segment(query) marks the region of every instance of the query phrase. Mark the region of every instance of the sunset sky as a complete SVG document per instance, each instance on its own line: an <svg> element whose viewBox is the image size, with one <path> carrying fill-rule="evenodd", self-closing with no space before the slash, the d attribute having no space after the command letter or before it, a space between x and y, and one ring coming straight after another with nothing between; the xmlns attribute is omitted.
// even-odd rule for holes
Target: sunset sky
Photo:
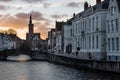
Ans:
<svg viewBox="0 0 120 80"><path fill-rule="evenodd" d="M41 38L43 39L47 38L47 33L50 29L55 27L55 22L56 20L61 21L65 21L71 17L72 17L73 13L77 13L83 11L83 5L85 1L87 1L90 3L88 4L94 5L96 1L96 0L0 0L0 30L2 30L13 29L17 31L17 34L20 38L25 39L26 37L26 33L28 32L28 28L29 14L31 13L33 18L33 22L35 27L34 28L34 32L40 32L41 34Z"/></svg>

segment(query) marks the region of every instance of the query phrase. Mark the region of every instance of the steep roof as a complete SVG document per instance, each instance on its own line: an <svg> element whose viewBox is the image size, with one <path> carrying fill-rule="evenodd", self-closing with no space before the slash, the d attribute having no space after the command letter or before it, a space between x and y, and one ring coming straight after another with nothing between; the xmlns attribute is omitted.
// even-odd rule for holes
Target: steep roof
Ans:
<svg viewBox="0 0 120 80"><path fill-rule="evenodd" d="M40 40L40 33L38 33L34 34L34 36L32 38L32 40Z"/></svg>
<svg viewBox="0 0 120 80"><path fill-rule="evenodd" d="M31 39L32 41L35 36L36 36L40 39L41 39L40 34L41 33L32 33L34 34L30 36L30 34L28 32L26 35L26 39Z"/></svg>
<svg viewBox="0 0 120 80"><path fill-rule="evenodd" d="M75 18L69 18L71 19L67 20L66 25L72 25L72 20Z"/></svg>
<svg viewBox="0 0 120 80"><path fill-rule="evenodd" d="M100 3L93 6L88 7L88 9L82 12L78 13L75 17L75 19L80 18L78 17L83 17L91 14L97 11L102 10L108 9L109 4L110 0L104 0L104 1ZM119 1L120 0L118 0L118 1Z"/></svg>
<svg viewBox="0 0 120 80"><path fill-rule="evenodd" d="M57 22L56 20L56 26L55 27L57 28L54 28L58 31L62 31L63 26L65 25L65 22Z"/></svg>
<svg viewBox="0 0 120 80"><path fill-rule="evenodd" d="M117 0L118 5L119 9L120 12L120 0Z"/></svg>

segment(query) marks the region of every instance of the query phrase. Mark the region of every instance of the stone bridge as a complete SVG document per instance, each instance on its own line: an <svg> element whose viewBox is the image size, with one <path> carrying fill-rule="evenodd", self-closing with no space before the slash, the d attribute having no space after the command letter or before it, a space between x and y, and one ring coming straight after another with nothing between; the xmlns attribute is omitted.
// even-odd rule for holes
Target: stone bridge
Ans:
<svg viewBox="0 0 120 80"><path fill-rule="evenodd" d="M12 50L8 50L0 51L0 59L2 60L6 60L8 56L17 56L21 54L29 55L33 60L46 60L47 58L47 52L38 51L24 50L18 50L14 49Z"/></svg>

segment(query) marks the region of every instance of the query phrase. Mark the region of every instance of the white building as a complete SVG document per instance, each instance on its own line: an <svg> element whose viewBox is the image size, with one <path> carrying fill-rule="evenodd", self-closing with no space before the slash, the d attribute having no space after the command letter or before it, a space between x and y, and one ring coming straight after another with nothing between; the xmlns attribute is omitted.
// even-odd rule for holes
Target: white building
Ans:
<svg viewBox="0 0 120 80"><path fill-rule="evenodd" d="M85 2L84 7L84 11L76 15L75 16L75 17L72 23L72 45L73 49L72 47L72 52L78 56L80 57L78 58L89 59L105 59L106 55L106 26L105 28L106 24L106 16L109 3L109 0L104 0L102 3L101 0L96 0L96 5L95 5L91 7L91 6L89 7L87 2Z"/></svg>
<svg viewBox="0 0 120 80"><path fill-rule="evenodd" d="M56 36L55 29L52 29L51 32L51 53L55 53L56 49Z"/></svg>
<svg viewBox="0 0 120 80"><path fill-rule="evenodd" d="M13 34L8 34L0 33L0 51L6 50L9 49L16 49L17 44L18 45L16 41L12 38L14 37L9 36Z"/></svg>
<svg viewBox="0 0 120 80"><path fill-rule="evenodd" d="M63 32L64 36L63 35L64 41L64 55L65 53L70 54L72 51L72 21L73 17L72 19L68 20L64 26L63 28Z"/></svg>
<svg viewBox="0 0 120 80"><path fill-rule="evenodd" d="M62 41L62 36L61 31L57 31L56 34L56 53L61 53L62 51L62 43L61 45Z"/></svg>
<svg viewBox="0 0 120 80"><path fill-rule="evenodd" d="M16 42L12 40L12 38L6 34L1 34L2 40L2 50L9 49L15 49L16 47Z"/></svg>
<svg viewBox="0 0 120 80"><path fill-rule="evenodd" d="M120 61L120 0L106 0L102 1L100 0L96 0L96 5L92 6L87 6L90 5L86 2L85 1L84 7L84 11L79 13L75 15L75 13L73 19L70 25L66 24L64 25L63 30L63 36L64 40L63 43L61 39L60 43L58 39L60 39L63 37L58 34L57 34L58 36L56 38L56 45L57 43L56 49L58 50L61 48L58 48L59 45L64 48L63 51L65 53L69 53L69 49L72 49L72 51L71 53L78 57L76 58L85 59L102 59L102 60L106 58L107 56L107 60L116 61ZM60 45L60 44L64 43L64 46Z"/></svg>
<svg viewBox="0 0 120 80"><path fill-rule="evenodd" d="M51 53L51 40L52 42L51 37L51 31L48 32L48 37L47 41L48 49L47 48L48 53Z"/></svg>
<svg viewBox="0 0 120 80"><path fill-rule="evenodd" d="M110 0L110 2L107 14L106 28L107 36L106 41L107 39L107 58L108 60L112 60L113 61L114 60L115 61L119 60L120 62L120 0Z"/></svg>

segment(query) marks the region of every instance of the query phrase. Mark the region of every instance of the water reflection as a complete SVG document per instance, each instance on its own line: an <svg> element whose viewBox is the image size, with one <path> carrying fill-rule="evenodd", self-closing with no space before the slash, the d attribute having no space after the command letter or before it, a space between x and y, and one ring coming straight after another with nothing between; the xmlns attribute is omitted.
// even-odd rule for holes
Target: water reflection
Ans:
<svg viewBox="0 0 120 80"><path fill-rule="evenodd" d="M79 70L71 68L70 68L64 66L56 65L46 62L39 62L33 61L35 62L28 61L30 62L0 62L0 80L119 80L119 76L113 74L107 73L101 73L90 71Z"/></svg>
<svg viewBox="0 0 120 80"><path fill-rule="evenodd" d="M20 55L16 56L8 56L7 59L8 60L21 61L21 62L29 60L31 60L30 56L26 55Z"/></svg>

